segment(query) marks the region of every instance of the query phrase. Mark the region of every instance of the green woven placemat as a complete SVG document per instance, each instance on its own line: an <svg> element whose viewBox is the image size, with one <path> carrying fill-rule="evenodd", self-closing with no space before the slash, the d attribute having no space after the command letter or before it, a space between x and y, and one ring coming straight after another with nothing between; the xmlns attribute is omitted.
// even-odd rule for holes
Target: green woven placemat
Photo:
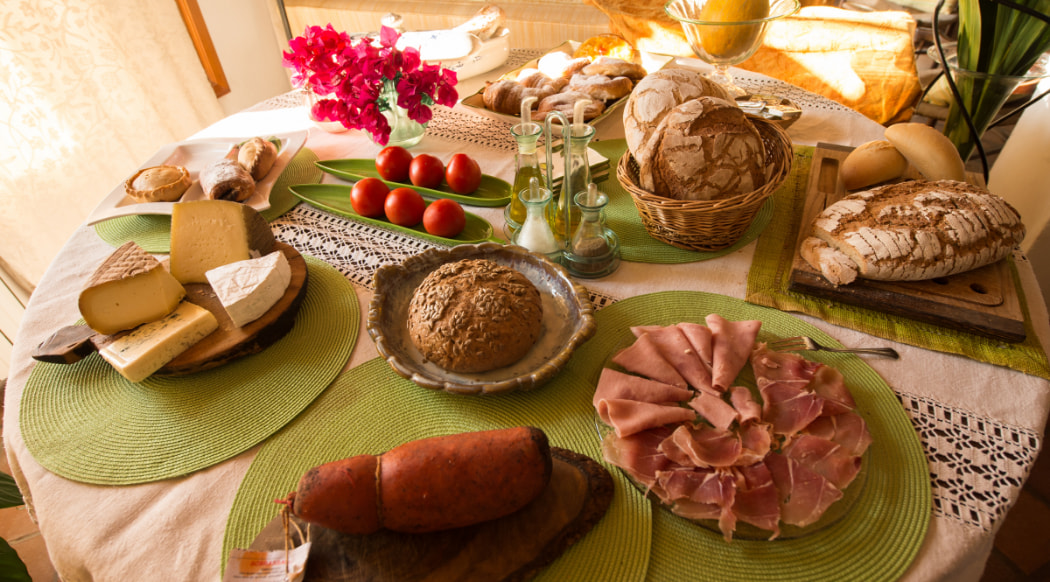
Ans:
<svg viewBox="0 0 1050 582"><path fill-rule="evenodd" d="M152 253L167 253L170 249L170 215L134 215L115 218L98 223L94 227L97 235L110 245L117 247L129 241L134 241L145 250ZM315 164L319 157L307 148L302 148L291 161L271 189L270 199L271 207L261 212L262 216L268 221L272 221L292 209L300 200L289 191L289 186L306 183L318 183L324 174Z"/></svg>
<svg viewBox="0 0 1050 582"><path fill-rule="evenodd" d="M590 401L594 385L571 373L563 373L548 384L533 391L481 397L457 395L425 389L395 375L386 362L378 357L343 374L298 418L266 442L260 450L239 489L228 521L223 547L223 565L232 548L247 548L280 507L272 501L294 489L301 475L314 465L359 454L379 454L407 441L438 435L530 424L544 429L553 446L570 449L600 460L601 454ZM651 538L650 507L640 496L621 494L630 487L619 472L612 472L618 490L608 511L595 528L540 574L539 581L642 580L647 569Z"/></svg>
<svg viewBox="0 0 1050 582"><path fill-rule="evenodd" d="M774 194L779 211L759 238L747 283L747 301L787 311L795 311L818 317L831 323L902 343L965 356L978 361L1004 366L1050 380L1050 364L1033 328L1024 293L1014 265L1011 261L1013 280L1025 318L1026 341L1018 343L1007 343L982 336L891 315L860 307L817 298L788 290L795 246L786 241L796 241L806 196L805 191L813 153L813 147L796 147L792 174L799 174L796 180L788 180L794 187L782 188Z"/></svg>
<svg viewBox="0 0 1050 582"><path fill-rule="evenodd" d="M653 510L653 543L647 580L757 580L762 582L796 580L896 580L913 560L925 536L931 511L931 488L928 465L919 439L894 392L865 362L851 354L806 354L807 358L826 362L842 372L874 439L866 455L867 478L854 506L842 519L827 528L799 538L769 541L723 540L721 534L682 519L661 508ZM609 355L631 337L630 326L648 324L666 325L681 321L703 322L706 315L715 311L730 320L758 319L763 322L761 339L769 336L807 335L836 346L835 340L808 324L782 312L752 305L743 301L709 293L672 291L624 299L596 313L599 333L577 351L568 368L592 386ZM641 498L641 492L631 488L617 490L617 494Z"/></svg>
<svg viewBox="0 0 1050 582"><path fill-rule="evenodd" d="M772 218L774 209L773 197L769 198L759 210L752 223L739 240L728 248L711 252L689 251L672 246L652 238L645 229L630 193L623 189L615 175L619 160L626 151L626 141L622 139L593 142L590 147L609 159L612 176L600 185L601 190L606 193L610 201L605 210L607 225L618 235L621 246L621 258L627 261L660 264L674 264L703 261L726 255L739 249L755 240Z"/></svg>
<svg viewBox="0 0 1050 582"><path fill-rule="evenodd" d="M336 269L313 257L306 257L309 273L307 292L292 330L266 350L207 371L176 378L152 377L138 384L128 382L96 353L72 365L37 363L26 385L20 407L20 425L28 449L43 467L66 478L87 483L120 485L154 481L184 475L226 460L258 444L294 418L317 397L345 365L358 335L360 312L353 287Z"/></svg>

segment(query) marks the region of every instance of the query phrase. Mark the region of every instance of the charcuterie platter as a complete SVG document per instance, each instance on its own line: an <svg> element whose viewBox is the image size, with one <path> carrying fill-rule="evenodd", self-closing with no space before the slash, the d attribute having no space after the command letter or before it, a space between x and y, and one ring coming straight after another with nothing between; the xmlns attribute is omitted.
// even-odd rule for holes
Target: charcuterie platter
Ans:
<svg viewBox="0 0 1050 582"><path fill-rule="evenodd" d="M971 271L921 281L879 281L859 279L847 285L833 286L796 251L790 279L790 290L890 314L1011 342L1019 342L1025 339L1024 318L1009 262L1005 259ZM853 148L819 143L814 152L801 222L802 226L797 246L809 235L807 227L819 212L845 195L846 191L839 175L839 167ZM972 173L967 176L971 183L980 185L980 178Z"/></svg>

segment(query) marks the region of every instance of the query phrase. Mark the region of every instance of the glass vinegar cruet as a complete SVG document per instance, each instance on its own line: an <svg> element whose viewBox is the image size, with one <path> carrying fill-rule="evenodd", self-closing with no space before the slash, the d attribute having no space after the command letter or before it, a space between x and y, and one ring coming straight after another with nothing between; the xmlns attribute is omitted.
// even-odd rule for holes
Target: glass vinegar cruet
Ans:
<svg viewBox="0 0 1050 582"><path fill-rule="evenodd" d="M581 220L564 254L563 264L572 275L584 278L600 278L612 273L617 269L620 263L620 243L616 233L605 225L604 210L609 201L608 195L599 191L594 183L590 183L586 192L576 193L575 201L581 212Z"/></svg>
<svg viewBox="0 0 1050 582"><path fill-rule="evenodd" d="M510 131L517 143L516 168L511 194L511 201L505 208L504 213L506 233L509 239L524 223L526 216L526 207L521 198L522 192L529 188L530 179L536 177L542 187L544 178L537 153L537 143L539 138L543 133L544 127L531 121L531 106L537 100L533 95L522 100L521 109L521 123L513 126Z"/></svg>
<svg viewBox="0 0 1050 582"><path fill-rule="evenodd" d="M563 141L562 154L564 161L564 172L559 194L551 204L548 213L548 218L555 235L568 246L573 230L580 220L580 210L574 202L575 195L580 192L585 192L590 180L590 167L587 153L589 144L595 133L595 128L584 123L584 109L591 101L582 99L574 103L573 122L570 124L563 113L556 111L549 113L545 121L545 129L547 148L547 163L548 183L553 185L551 154L551 123L554 118L561 121Z"/></svg>
<svg viewBox="0 0 1050 582"><path fill-rule="evenodd" d="M556 263L561 259L563 247L562 243L555 237L547 220L546 211L551 199L551 191L540 186L539 178L534 177L529 180L529 187L520 192L520 198L526 209L526 216L522 225L512 236L512 242L533 252L545 255Z"/></svg>

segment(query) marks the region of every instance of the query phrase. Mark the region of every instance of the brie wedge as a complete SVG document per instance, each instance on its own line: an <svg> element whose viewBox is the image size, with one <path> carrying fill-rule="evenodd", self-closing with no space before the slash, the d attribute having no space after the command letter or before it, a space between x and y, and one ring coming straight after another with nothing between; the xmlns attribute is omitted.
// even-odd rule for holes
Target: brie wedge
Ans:
<svg viewBox="0 0 1050 582"><path fill-rule="evenodd" d="M291 280L290 266L284 254L279 249L263 257L235 262L206 271L206 276L218 298L235 326L242 327L264 315L284 294Z"/></svg>

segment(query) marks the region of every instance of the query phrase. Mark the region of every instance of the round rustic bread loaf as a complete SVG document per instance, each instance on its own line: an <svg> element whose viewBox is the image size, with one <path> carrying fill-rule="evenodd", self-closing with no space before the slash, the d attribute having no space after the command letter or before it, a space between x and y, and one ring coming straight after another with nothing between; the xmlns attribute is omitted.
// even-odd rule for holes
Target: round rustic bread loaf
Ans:
<svg viewBox="0 0 1050 582"><path fill-rule="evenodd" d="M636 84L625 106L623 117L623 122L628 149L641 165L640 154L641 146L647 141L665 115L675 107L686 101L704 96L709 96L730 99L721 86L709 80L697 71L686 69L661 69L646 76Z"/></svg>
<svg viewBox="0 0 1050 582"><path fill-rule="evenodd" d="M542 328L542 305L539 290L521 272L485 259L468 259L443 265L428 275L416 290L410 303L407 325L411 341L427 360L449 371L464 373L484 372L515 363L529 351L539 336Z"/></svg>
<svg viewBox="0 0 1050 582"><path fill-rule="evenodd" d="M637 158L639 165L639 183L644 189L657 195L679 200L718 200L750 192L762 186L766 180L764 167L765 147L760 134L740 108L728 101L711 97L700 97L681 104L671 110L662 120L649 140L643 145Z"/></svg>

